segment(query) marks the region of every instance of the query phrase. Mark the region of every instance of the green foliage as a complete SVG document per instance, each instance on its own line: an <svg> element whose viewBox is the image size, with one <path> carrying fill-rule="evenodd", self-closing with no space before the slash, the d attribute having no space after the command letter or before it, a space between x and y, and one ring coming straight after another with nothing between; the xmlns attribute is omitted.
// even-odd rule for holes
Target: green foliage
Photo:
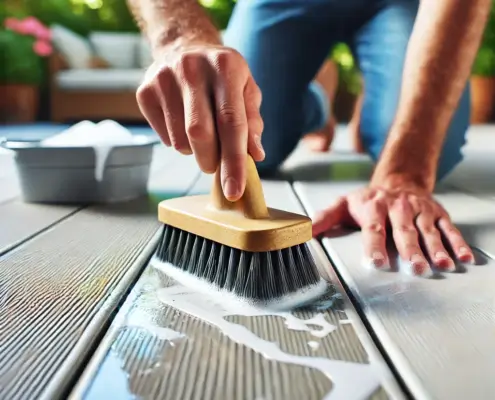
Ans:
<svg viewBox="0 0 495 400"><path fill-rule="evenodd" d="M360 93L362 88L361 79L361 74L357 66L353 55L349 47L344 43L338 43L333 48L330 54L330 58L338 65L340 85L341 83L349 93L356 95Z"/></svg>
<svg viewBox="0 0 495 400"><path fill-rule="evenodd" d="M126 0L19 0L24 10L38 18L42 22L48 25L55 23L62 25L84 36L93 31L104 31L137 32L138 28ZM236 0L199 0L220 29L225 29Z"/></svg>
<svg viewBox="0 0 495 400"><path fill-rule="evenodd" d="M223 30L227 27L229 20L236 2L235 0L199 0L200 3L205 9L212 19L216 25L218 29Z"/></svg>
<svg viewBox="0 0 495 400"><path fill-rule="evenodd" d="M0 52L2 59L0 66L0 84L29 84L38 85L42 83L44 79L46 67L44 60L34 52L33 47L36 39L31 36L25 36L4 28L4 20L9 17L18 18L24 18L29 15L21 8L4 3L0 5Z"/></svg>
<svg viewBox="0 0 495 400"><path fill-rule="evenodd" d="M472 71L473 75L486 76L495 76L495 1L492 1L492 7L479 50L475 59Z"/></svg>
<svg viewBox="0 0 495 400"><path fill-rule="evenodd" d="M9 30L0 29L0 52L5 58L6 62L2 63L0 70L0 83L19 84L28 84L39 85L43 81L45 69L44 60L33 52L33 46L35 39L29 36L24 36Z"/></svg>
<svg viewBox="0 0 495 400"><path fill-rule="evenodd" d="M21 0L24 8L33 15L40 19L40 21L48 25L56 23L64 26L81 35L85 36L92 31L109 31L136 32L138 29L127 4L126 0L25 0Z"/></svg>

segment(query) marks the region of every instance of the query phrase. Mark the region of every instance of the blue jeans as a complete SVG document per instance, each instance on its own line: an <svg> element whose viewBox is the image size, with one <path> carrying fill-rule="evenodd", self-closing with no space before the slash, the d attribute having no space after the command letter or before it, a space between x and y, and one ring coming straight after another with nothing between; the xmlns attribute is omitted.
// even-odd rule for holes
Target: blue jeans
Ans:
<svg viewBox="0 0 495 400"><path fill-rule="evenodd" d="M364 147L375 163L380 154L395 116L401 85L404 62L408 42L417 13L419 0L238 0L237 4L224 36L224 43L238 50L246 59L253 75L263 94L261 113L265 125L262 140L266 153L266 159L258 165L260 173L274 171L288 157L304 134L320 129L329 117L330 108L326 97L321 88L313 79L327 57L332 46L338 42L347 42L356 56L364 81L364 91L360 127ZM444 178L462 159L461 150L466 140L466 133L469 125L470 107L469 88L467 84L450 125L439 162L437 179Z"/></svg>

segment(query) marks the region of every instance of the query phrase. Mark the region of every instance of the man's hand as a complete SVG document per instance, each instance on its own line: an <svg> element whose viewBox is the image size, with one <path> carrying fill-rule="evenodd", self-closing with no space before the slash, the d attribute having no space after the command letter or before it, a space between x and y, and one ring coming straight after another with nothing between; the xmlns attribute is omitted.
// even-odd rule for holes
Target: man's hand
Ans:
<svg viewBox="0 0 495 400"><path fill-rule="evenodd" d="M429 272L428 258L439 269L452 272L455 268L454 261L444 247L443 240L448 243L457 259L463 262L474 262L474 256L468 245L452 222L447 212L433 197L429 192L413 185L406 188L389 189L371 185L339 199L336 203L319 214L316 218L313 225L313 236L317 236L337 226L356 226L361 228L365 255L370 264L378 268L387 268L389 264L386 248L386 237L390 231L401 259L410 262L412 270L415 274L422 275ZM421 246L425 249L424 253Z"/></svg>
<svg viewBox="0 0 495 400"><path fill-rule="evenodd" d="M246 62L238 52L230 48L219 45L199 43L191 43L168 48L155 58L155 62L147 72L144 81L137 91L137 100L142 113L167 146L171 145L183 154L194 154L202 171L208 173L214 173L219 165L221 168L223 192L228 200L234 201L240 198L244 191L246 178L245 161L246 153L250 153L255 161L263 161L264 153L261 143L263 124L260 114L261 93L250 72Z"/></svg>

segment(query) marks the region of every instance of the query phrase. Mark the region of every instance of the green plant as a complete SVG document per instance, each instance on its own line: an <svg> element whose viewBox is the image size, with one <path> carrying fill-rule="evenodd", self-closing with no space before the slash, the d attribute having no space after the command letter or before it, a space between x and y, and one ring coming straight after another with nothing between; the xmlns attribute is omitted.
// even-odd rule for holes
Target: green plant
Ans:
<svg viewBox="0 0 495 400"><path fill-rule="evenodd" d="M223 30L227 27L230 18L236 2L235 0L199 0L199 2L205 9L212 19L216 25L218 29Z"/></svg>
<svg viewBox="0 0 495 400"><path fill-rule="evenodd" d="M50 41L51 36L48 28L39 22L36 18L29 16L22 19L7 16L9 13L3 13L2 27L0 29L0 53L5 60L0 69L0 83L7 84L22 84L39 85L43 82L45 70L44 58L52 53L52 49Z"/></svg>
<svg viewBox="0 0 495 400"><path fill-rule="evenodd" d="M329 56L337 65L339 72L339 80L349 93L357 95L361 92L362 88L361 74L354 57L349 47L344 43L338 43L333 48Z"/></svg>
<svg viewBox="0 0 495 400"><path fill-rule="evenodd" d="M472 70L473 75L491 77L495 77L495 1L492 1L492 6L481 44L475 59Z"/></svg>

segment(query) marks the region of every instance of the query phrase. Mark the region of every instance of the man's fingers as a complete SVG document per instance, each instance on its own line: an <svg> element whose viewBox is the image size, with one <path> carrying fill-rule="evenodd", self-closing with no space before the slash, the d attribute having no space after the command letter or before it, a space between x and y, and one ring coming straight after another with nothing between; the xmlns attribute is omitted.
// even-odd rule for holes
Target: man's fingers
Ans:
<svg viewBox="0 0 495 400"><path fill-rule="evenodd" d="M454 253L458 259L463 262L474 263L474 255L468 244L466 243L458 229L454 225L451 220L447 217L442 217L438 222L438 226L441 231L450 244Z"/></svg>
<svg viewBox="0 0 495 400"><path fill-rule="evenodd" d="M331 206L326 209L322 211L314 218L313 223L313 237L316 237L337 226L344 223L348 215L347 206L347 201L345 197L341 197Z"/></svg>
<svg viewBox="0 0 495 400"><path fill-rule="evenodd" d="M400 196L390 205L389 212L389 219L391 224L394 240L400 257L410 263L414 274L422 275L430 272L429 264L424 256L419 244L418 235L414 221L414 216L412 208L405 196Z"/></svg>
<svg viewBox="0 0 495 400"><path fill-rule="evenodd" d="M263 121L260 112L260 108L262 97L261 92L259 88L252 77L251 75L248 79L244 92L244 98L247 122L248 126L248 150L255 161L263 161L265 154L261 141L261 137L263 130Z"/></svg>
<svg viewBox="0 0 495 400"><path fill-rule="evenodd" d="M364 210L362 220L358 221L361 225L364 249L365 255L371 265L378 268L383 268L389 266L389 262L386 249L386 230L385 226L386 222L386 214L387 210L385 204L380 201L376 201L372 200L367 202L363 205L366 209Z"/></svg>
<svg viewBox="0 0 495 400"><path fill-rule="evenodd" d="M168 133L165 121L164 113L159 101L153 88L150 84L145 86L141 86L137 91L136 96L137 102L141 112L148 122L151 128L158 134L162 141L167 146L171 146L171 142Z"/></svg>
<svg viewBox="0 0 495 400"><path fill-rule="evenodd" d="M455 263L448 254L443 244L440 232L439 231L435 224L435 215L429 210L425 210L416 218L416 224L423 239L424 246L431 260L438 267L450 271L455 270Z"/></svg>
<svg viewBox="0 0 495 400"><path fill-rule="evenodd" d="M174 73L171 69L165 67L158 76L158 84L155 88L156 92L165 115L165 120L170 140L173 147L182 154L188 155L193 154L185 131L184 112L184 107L180 88Z"/></svg>
<svg viewBox="0 0 495 400"><path fill-rule="evenodd" d="M221 174L223 191L228 200L235 201L241 197L245 189L246 175L246 158L247 150L248 128L244 98L244 89L246 81L239 72L234 69L230 59L233 55L226 53L218 53L215 63L219 71L216 76L215 89L215 108L218 133L221 145Z"/></svg>
<svg viewBox="0 0 495 400"><path fill-rule="evenodd" d="M181 69L181 82L184 105L184 117L185 131L191 148L201 170L206 173L212 173L216 171L219 163L219 149L214 120L212 103L208 88L207 81L202 73L204 61L198 57L194 58L190 57L188 63L183 65Z"/></svg>

